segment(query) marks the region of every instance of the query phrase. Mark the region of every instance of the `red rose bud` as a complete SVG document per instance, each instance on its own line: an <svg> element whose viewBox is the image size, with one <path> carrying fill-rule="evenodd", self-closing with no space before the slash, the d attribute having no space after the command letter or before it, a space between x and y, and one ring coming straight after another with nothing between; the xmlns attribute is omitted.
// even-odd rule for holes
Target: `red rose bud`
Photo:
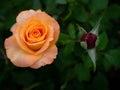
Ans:
<svg viewBox="0 0 120 90"><path fill-rule="evenodd" d="M87 49L90 49L95 47L95 43L97 39L97 36L96 35L91 33L86 33L88 34L83 35L81 39L82 42L86 42L87 44Z"/></svg>

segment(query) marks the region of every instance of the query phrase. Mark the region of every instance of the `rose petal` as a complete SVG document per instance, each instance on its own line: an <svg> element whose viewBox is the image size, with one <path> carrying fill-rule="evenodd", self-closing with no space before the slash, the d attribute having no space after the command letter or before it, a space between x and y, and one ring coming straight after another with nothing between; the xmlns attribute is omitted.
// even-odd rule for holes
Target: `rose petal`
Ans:
<svg viewBox="0 0 120 90"><path fill-rule="evenodd" d="M16 37L18 43L21 47L21 43L19 43L19 41L24 41L22 42L26 43L27 46L31 48L31 49L37 51L35 50L39 50L39 53L36 53L36 55L42 52L46 49L48 48L49 44L50 41L53 40L53 33L54 33L52 29L52 28L46 26L46 24L44 25L45 24L41 24L40 20L39 22L37 18L30 18L26 20L28 21L27 22L28 26L30 25L30 27L29 27L25 27L24 25L20 25L24 27L23 28L24 29L26 30L24 30L23 31L21 27L21 30L22 31L16 30L16 32L14 34ZM37 38L31 38L27 35L31 35L29 34L28 34L32 29L33 28L35 27L35 26L39 27L37 26L42 26L42 27L44 31L42 32L44 32L43 35ZM19 37L21 37L21 40L20 39ZM26 35L26 39L25 37Z"/></svg>
<svg viewBox="0 0 120 90"><path fill-rule="evenodd" d="M58 39L60 31L59 28L60 30L58 23L54 23L53 25L54 29L54 39L51 43L51 45L54 45Z"/></svg>
<svg viewBox="0 0 120 90"><path fill-rule="evenodd" d="M5 40L5 44L6 52L8 57L14 65L21 67L27 67L31 65L37 61L39 58L40 60L41 55L35 56L37 55L28 54L28 53L23 51L17 44L15 39L14 36L13 36L9 37L9 38Z"/></svg>
<svg viewBox="0 0 120 90"><path fill-rule="evenodd" d="M21 24L17 26L15 31L13 33L14 37L15 35L16 41L17 43L20 48L25 51L31 54L35 53L34 52L33 50L29 49L27 45L26 45L22 39L21 37L20 39L20 35L23 35L19 32L24 31L25 28L26 30L26 26L22 24ZM25 37L23 36L22 36L23 38Z"/></svg>
<svg viewBox="0 0 120 90"><path fill-rule="evenodd" d="M34 10L25 10L27 11L23 11L20 13L19 14L16 19L17 22L21 22L28 18L32 16L36 13Z"/></svg>
<svg viewBox="0 0 120 90"><path fill-rule="evenodd" d="M56 57L57 53L57 49L56 45L55 45L51 47L45 51L39 61L38 61L34 64L29 67L36 69L41 67L42 66L43 66L47 64L51 64L54 60Z"/></svg>
<svg viewBox="0 0 120 90"><path fill-rule="evenodd" d="M36 55L41 53L46 50L49 46L50 42L54 39L53 33L54 35L54 31L52 27L49 27L48 34L47 38L46 36L46 41L45 42L42 46L40 50L36 52Z"/></svg>
<svg viewBox="0 0 120 90"><path fill-rule="evenodd" d="M11 28L10 31L13 32L16 30L17 24L16 22Z"/></svg>
<svg viewBox="0 0 120 90"><path fill-rule="evenodd" d="M60 30L58 29L60 29L59 25L55 19L50 16L46 13L45 12L41 12L41 10L37 10L36 14L34 16L40 17L38 18L44 23L48 23L45 25L50 25L48 26L53 27L54 33L54 42L55 44L58 39Z"/></svg>

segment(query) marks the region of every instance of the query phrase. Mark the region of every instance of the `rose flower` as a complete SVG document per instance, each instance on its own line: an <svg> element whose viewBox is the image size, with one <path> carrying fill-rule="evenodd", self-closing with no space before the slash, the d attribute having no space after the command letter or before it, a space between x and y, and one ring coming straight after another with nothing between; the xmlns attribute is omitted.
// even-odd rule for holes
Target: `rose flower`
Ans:
<svg viewBox="0 0 120 90"><path fill-rule="evenodd" d="M57 48L55 44L58 39L60 30L59 29L59 25L55 19L50 16L46 13L41 11L42 10L33 11L35 10L25 10L27 11L23 11L17 16L16 21L16 23L12 26L11 31L13 33L12 36L11 36L5 40L5 44L4 44L6 51L7 56L13 64L19 67L27 67L36 68L34 69L40 68L40 67L45 65L50 64L53 62L56 57L57 53L58 53Z"/></svg>

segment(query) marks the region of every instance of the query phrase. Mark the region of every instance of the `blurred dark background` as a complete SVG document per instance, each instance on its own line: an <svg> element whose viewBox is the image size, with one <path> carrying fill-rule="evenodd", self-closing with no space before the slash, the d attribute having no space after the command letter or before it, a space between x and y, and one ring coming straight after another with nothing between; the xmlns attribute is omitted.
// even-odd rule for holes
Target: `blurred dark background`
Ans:
<svg viewBox="0 0 120 90"><path fill-rule="evenodd" d="M0 90L120 90L120 0L3 0L0 4ZM24 10L28 10L31 9L36 9L34 10L40 9L46 12L50 15L54 17L59 22L61 29L61 33L57 45L59 49L58 55L55 61L50 65L45 66L38 69L24 68L15 67L7 58L5 51L4 44L4 40L12 34L10 31L11 26L16 22L16 17L18 13ZM81 48L81 47L78 41L79 37L78 29L77 25L81 26L89 32L95 24L97 20L102 16L103 14L103 18L100 25L100 31L99 35L100 41L96 51L97 57L97 62L96 60L97 67L95 73L93 70L93 65L90 58L85 50Z"/></svg>

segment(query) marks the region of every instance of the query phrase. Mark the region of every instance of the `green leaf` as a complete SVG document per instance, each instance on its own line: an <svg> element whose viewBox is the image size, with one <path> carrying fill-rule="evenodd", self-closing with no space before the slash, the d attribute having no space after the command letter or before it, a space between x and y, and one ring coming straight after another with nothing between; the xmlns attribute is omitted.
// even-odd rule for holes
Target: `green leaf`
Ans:
<svg viewBox="0 0 120 90"><path fill-rule="evenodd" d="M108 72L111 68L112 65L111 65L107 59L103 59L103 63L104 69Z"/></svg>
<svg viewBox="0 0 120 90"><path fill-rule="evenodd" d="M79 7L81 6L77 5L71 8L73 9L72 12L73 10L72 14L72 18L73 17L78 21L82 22L86 22L88 19L88 13L85 9L84 7Z"/></svg>
<svg viewBox="0 0 120 90"><path fill-rule="evenodd" d="M75 72L78 78L78 80L83 81L88 81L90 79L90 75L89 70L85 68L82 64L77 64L75 67Z"/></svg>
<svg viewBox="0 0 120 90"><path fill-rule="evenodd" d="M93 63L93 69L95 72L96 68L96 49L94 47L93 49L89 49L87 50L88 54L90 57Z"/></svg>
<svg viewBox="0 0 120 90"><path fill-rule="evenodd" d="M76 77L75 73L74 73L74 69L69 68L66 72L65 70L64 80L66 83L71 80L75 77ZM71 74L72 72L73 74Z"/></svg>
<svg viewBox="0 0 120 90"><path fill-rule="evenodd" d="M46 5L46 11L52 13L50 12L54 11L56 4L56 0L45 0ZM43 1L44 1L44 0L43 0Z"/></svg>
<svg viewBox="0 0 120 90"><path fill-rule="evenodd" d="M62 72L67 68L72 66L76 63L75 59L72 54L68 55L63 54L66 52L62 51L65 49L60 49L59 52L58 56L58 60L56 60L56 65L60 70ZM61 68L61 66L62 66L62 67ZM66 77L66 79L67 79L67 78Z"/></svg>
<svg viewBox="0 0 120 90"><path fill-rule="evenodd" d="M75 46L74 42L69 42L71 43L66 44L65 48L63 50L64 55L66 56L70 54L74 51L74 44Z"/></svg>
<svg viewBox="0 0 120 90"><path fill-rule="evenodd" d="M105 56L111 64L119 68L120 68L120 48L116 49L113 49L108 51L105 55Z"/></svg>
<svg viewBox="0 0 120 90"><path fill-rule="evenodd" d="M84 4L88 4L90 0L82 0L80 1L84 3Z"/></svg>
<svg viewBox="0 0 120 90"><path fill-rule="evenodd" d="M114 4L112 5L108 8L106 13L108 18L113 19L119 19L120 17L120 5Z"/></svg>
<svg viewBox="0 0 120 90"><path fill-rule="evenodd" d="M82 60L84 63L85 68L89 69L93 67L93 63L91 59L87 54L87 57L85 53L82 57Z"/></svg>
<svg viewBox="0 0 120 90"><path fill-rule="evenodd" d="M100 50L104 50L106 47L108 42L108 38L106 32L103 32L99 37L97 49Z"/></svg>
<svg viewBox="0 0 120 90"><path fill-rule="evenodd" d="M63 21L66 21L72 14L72 10L70 8L68 14L67 13L63 19Z"/></svg>
<svg viewBox="0 0 120 90"><path fill-rule="evenodd" d="M71 38L74 39L76 38L76 34L74 25L73 24L69 24L68 27L68 32Z"/></svg>
<svg viewBox="0 0 120 90"><path fill-rule="evenodd" d="M56 0L56 3L59 4L67 4L66 0Z"/></svg>
<svg viewBox="0 0 120 90"><path fill-rule="evenodd" d="M91 3L89 4L90 6L91 13L96 13L101 10L106 8L108 4L108 0L91 0Z"/></svg>
<svg viewBox="0 0 120 90"><path fill-rule="evenodd" d="M67 0L68 3L75 3L75 0Z"/></svg>
<svg viewBox="0 0 120 90"><path fill-rule="evenodd" d="M37 9L35 10L42 8L41 4L39 0L33 0L33 9Z"/></svg>
<svg viewBox="0 0 120 90"><path fill-rule="evenodd" d="M71 42L70 36L66 34L62 33L60 33L59 40L58 39L58 44L60 44L64 45Z"/></svg>

